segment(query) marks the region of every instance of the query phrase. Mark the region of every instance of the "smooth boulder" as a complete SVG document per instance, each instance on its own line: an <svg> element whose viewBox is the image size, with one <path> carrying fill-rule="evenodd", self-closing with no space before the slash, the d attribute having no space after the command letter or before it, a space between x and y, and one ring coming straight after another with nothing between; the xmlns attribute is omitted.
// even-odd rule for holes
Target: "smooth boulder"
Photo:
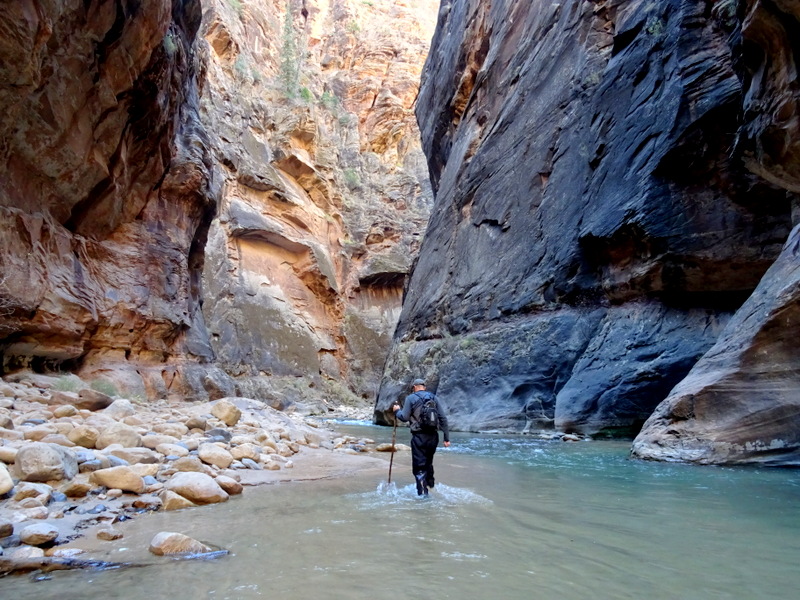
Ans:
<svg viewBox="0 0 800 600"><path fill-rule="evenodd" d="M198 451L198 457L204 462L224 469L230 466L234 459L230 452L212 443L204 443L199 446Z"/></svg>
<svg viewBox="0 0 800 600"><path fill-rule="evenodd" d="M118 466L92 472L90 476L90 481L95 484L104 486L108 488L118 489L139 494L144 492L146 486L142 477L139 475L128 466Z"/></svg>
<svg viewBox="0 0 800 600"><path fill-rule="evenodd" d="M229 427L236 425L241 417L241 410L228 400L224 399L221 399L214 404L211 409L211 414L225 423Z"/></svg>
<svg viewBox="0 0 800 600"><path fill-rule="evenodd" d="M196 504L209 504L223 502L228 500L229 496L217 482L210 476L204 473L194 472L179 472L172 476L172 478L166 482L165 489L172 491L180 495Z"/></svg>
<svg viewBox="0 0 800 600"><path fill-rule="evenodd" d="M175 532L159 532L151 541L149 548L151 553L161 556L165 555L188 554L199 554L215 551L211 547L183 534Z"/></svg>
<svg viewBox="0 0 800 600"><path fill-rule="evenodd" d="M32 546L40 546L49 544L55 541L59 534L58 529L49 523L37 523L23 527L19 535L21 542Z"/></svg>
<svg viewBox="0 0 800 600"><path fill-rule="evenodd" d="M62 446L47 444L39 442L35 442L21 447L16 455L15 468L19 478L24 481L41 482L56 480L72 479L78 472L78 464L74 454Z"/></svg>
<svg viewBox="0 0 800 600"><path fill-rule="evenodd" d="M0 463L0 496L4 495L13 489L14 485L13 480L4 463Z"/></svg>
<svg viewBox="0 0 800 600"><path fill-rule="evenodd" d="M95 445L96 448L101 450L112 444L119 444L123 447L128 448L140 447L142 437L134 428L123 423L114 423L104 429L99 435Z"/></svg>

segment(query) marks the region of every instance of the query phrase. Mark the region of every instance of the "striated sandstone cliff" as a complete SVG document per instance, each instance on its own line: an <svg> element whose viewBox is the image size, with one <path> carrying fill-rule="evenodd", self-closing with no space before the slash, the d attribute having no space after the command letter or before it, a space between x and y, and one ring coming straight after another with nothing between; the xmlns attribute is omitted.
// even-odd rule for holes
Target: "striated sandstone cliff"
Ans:
<svg viewBox="0 0 800 600"><path fill-rule="evenodd" d="M399 312L404 280L423 233L432 197L414 113L420 74L434 26L435 1L422 0L373 3L350 0L307 0L288 3L273 1L211 4L205 12L203 34L211 50L202 108L222 180L219 216L212 224L206 256L204 309L217 364L234 377L240 393L285 402L285 389L297 388L288 398L306 395L307 388L322 386L324 395L346 397L346 387L372 401Z"/></svg>
<svg viewBox="0 0 800 600"><path fill-rule="evenodd" d="M0 6L0 145L0 262L3 314L0 330L4 367L61 368L103 372L105 365L117 363L131 366L114 376L122 386L160 396L171 390L186 391L173 357L202 362L212 357L200 312L199 281L205 234L214 210L207 144L198 113L198 80L202 67L192 50L201 17L200 1L100 2L22 0Z"/></svg>
<svg viewBox="0 0 800 600"><path fill-rule="evenodd" d="M403 282L422 235L432 197L413 112L421 69L435 21L435 0L398 0L377 3L352 0L315 0L96 2L30 0L0 7L0 95L5 111L0 117L0 269L0 347L4 369L75 370L87 379L104 379L126 393L152 397L214 398L238 393L272 399L277 406L301 398L372 396L399 311Z"/></svg>
<svg viewBox="0 0 800 600"><path fill-rule="evenodd" d="M796 79L792 47L797 21L789 3L596 1L544 2L444 0L424 76L417 111L436 195L436 206L410 283L376 408L376 421L382 422L389 403L404 392L407 379L421 372L434 380L451 411L453 426L468 430L545 427L596 435L632 435L713 344L780 252L790 230L792 206L796 203ZM767 387L760 390L765 402L780 405L795 392L774 396ZM783 384L797 390L787 371ZM724 420L707 425L724 429Z"/></svg>

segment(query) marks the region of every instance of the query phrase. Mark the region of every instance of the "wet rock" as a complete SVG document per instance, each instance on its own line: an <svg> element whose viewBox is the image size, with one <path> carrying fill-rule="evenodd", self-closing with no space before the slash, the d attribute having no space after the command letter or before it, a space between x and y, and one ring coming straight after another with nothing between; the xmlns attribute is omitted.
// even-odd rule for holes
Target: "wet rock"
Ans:
<svg viewBox="0 0 800 600"><path fill-rule="evenodd" d="M23 561L27 559L32 559L44 557L45 553L44 549L38 547L27 545L22 545L8 551L8 552L3 555L14 561Z"/></svg>
<svg viewBox="0 0 800 600"><path fill-rule="evenodd" d="M68 498L81 498L86 496L94 486L87 480L76 478L64 485L61 490Z"/></svg>
<svg viewBox="0 0 800 600"><path fill-rule="evenodd" d="M109 541L117 540L123 538L123 534L119 531L111 527L105 527L97 531L96 536L99 539Z"/></svg>
<svg viewBox="0 0 800 600"><path fill-rule="evenodd" d="M170 480L165 483L165 488L178 494L197 504L208 504L222 502L228 500L228 495L216 482L213 478L203 473L191 472L180 472L172 476Z"/></svg>
<svg viewBox="0 0 800 600"><path fill-rule="evenodd" d="M35 442L24 446L17 453L15 463L15 469L20 479L25 481L42 482L54 480L72 479L78 472L78 464L73 454L61 446Z"/></svg>
<svg viewBox="0 0 800 600"><path fill-rule="evenodd" d="M248 458L243 458L241 462L244 467L249 469L256 470L262 470L262 466L252 459Z"/></svg>
<svg viewBox="0 0 800 600"><path fill-rule="evenodd" d="M145 488L145 484L142 477L133 471L130 467L124 466L119 466L92 472L90 476L90 482L96 485L105 486L109 488L115 488L139 494L144 492Z"/></svg>
<svg viewBox="0 0 800 600"><path fill-rule="evenodd" d="M160 532L151 540L149 548L150 552L157 555L196 554L212 552L214 549L190 537L180 533L172 532Z"/></svg>
<svg viewBox="0 0 800 600"><path fill-rule="evenodd" d="M214 403L211 409L211 413L225 423L229 427L236 425L241 417L241 410L229 400L225 399L221 399Z"/></svg>
<svg viewBox="0 0 800 600"><path fill-rule="evenodd" d="M391 424L390 404L408 393L409 372L428 377L450 410L452 426L465 430L561 427L587 434L632 436L659 403L714 343L733 312L757 286L791 228L791 201L798 191L797 119L786 117L797 103L795 77L782 67L797 50L797 8L774 11L757 2L717 3L724 11L710 10L702 3L677 1L596 4L593 11L555 4L461 0L444 4L427 63L416 109L437 203L410 280L376 408L375 421ZM552 84L542 85L541 74L553 74ZM498 272L491 260L504 257ZM507 89L501 98L491 90ZM678 57L693 56L691 65Z"/></svg>
<svg viewBox="0 0 800 600"><path fill-rule="evenodd" d="M204 443L199 446L198 451L198 456L203 462L222 468L227 468L234 459L230 452L212 443Z"/></svg>
<svg viewBox="0 0 800 600"><path fill-rule="evenodd" d="M136 499L132 504L133 507L137 509L141 509L149 511L155 511L160 509L163 504L161 499L152 495L147 497L141 497Z"/></svg>
<svg viewBox="0 0 800 600"><path fill-rule="evenodd" d="M42 506L46 506L51 500L53 492L53 488L49 485L42 483L20 482L17 486L12 499L16 502L20 502L24 499L30 498L34 498L38 500Z"/></svg>
<svg viewBox="0 0 800 600"><path fill-rule="evenodd" d="M69 559L84 554L86 550L79 548L49 548L44 551L44 555L49 557Z"/></svg>
<svg viewBox="0 0 800 600"><path fill-rule="evenodd" d="M392 452L397 450L395 443L394 447L391 443L382 443L375 446L375 451L380 452Z"/></svg>
<svg viewBox="0 0 800 600"><path fill-rule="evenodd" d="M170 511L173 510L177 510L197 506L197 505L179 494L170 490L162 490L160 497L164 510Z"/></svg>
<svg viewBox="0 0 800 600"><path fill-rule="evenodd" d="M26 498L17 502L17 506L22 509L32 509L42 507L45 505L37 498Z"/></svg>
<svg viewBox="0 0 800 600"><path fill-rule="evenodd" d="M59 534L59 530L54 526L47 523L35 523L37 524L28 525L22 528L19 533L20 541L25 544L33 546L41 546L49 544L55 541Z"/></svg>
<svg viewBox="0 0 800 600"><path fill-rule="evenodd" d="M243 486L239 482L232 478L222 475L220 475L215 478L215 480L218 484L224 491L230 495L236 495L241 494L243 490Z"/></svg>
<svg viewBox="0 0 800 600"><path fill-rule="evenodd" d="M11 522L4 518L0 518L0 538L4 538L13 535L14 530L14 526Z"/></svg>
<svg viewBox="0 0 800 600"><path fill-rule="evenodd" d="M796 338L800 328L800 225L792 231L781 255L765 276L753 294L736 313L715 344L693 368L685 379L675 386L649 419L633 442L632 455L653 460L677 460L707 464L732 464L751 463L778 466L800 466L800 397L797 390L800 355Z"/></svg>

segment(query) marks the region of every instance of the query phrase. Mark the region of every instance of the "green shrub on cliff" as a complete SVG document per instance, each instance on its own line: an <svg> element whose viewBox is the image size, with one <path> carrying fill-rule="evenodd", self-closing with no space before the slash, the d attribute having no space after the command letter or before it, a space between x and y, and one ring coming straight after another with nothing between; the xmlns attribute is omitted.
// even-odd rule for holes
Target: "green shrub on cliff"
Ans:
<svg viewBox="0 0 800 600"><path fill-rule="evenodd" d="M119 395L118 391L115 385L111 381L96 379L98 380L93 380L90 384L91 389L107 395L111 397L115 397Z"/></svg>

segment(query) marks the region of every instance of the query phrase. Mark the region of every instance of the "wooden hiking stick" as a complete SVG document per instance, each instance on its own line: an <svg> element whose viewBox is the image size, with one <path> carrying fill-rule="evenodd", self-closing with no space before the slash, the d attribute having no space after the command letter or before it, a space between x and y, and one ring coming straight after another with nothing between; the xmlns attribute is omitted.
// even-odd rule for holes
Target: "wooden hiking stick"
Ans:
<svg viewBox="0 0 800 600"><path fill-rule="evenodd" d="M394 420L394 424L392 438L392 444L390 460L388 480L387 484L391 484L391 477L393 460L395 452L396 431L397 427L397 418L395 414Z"/></svg>

